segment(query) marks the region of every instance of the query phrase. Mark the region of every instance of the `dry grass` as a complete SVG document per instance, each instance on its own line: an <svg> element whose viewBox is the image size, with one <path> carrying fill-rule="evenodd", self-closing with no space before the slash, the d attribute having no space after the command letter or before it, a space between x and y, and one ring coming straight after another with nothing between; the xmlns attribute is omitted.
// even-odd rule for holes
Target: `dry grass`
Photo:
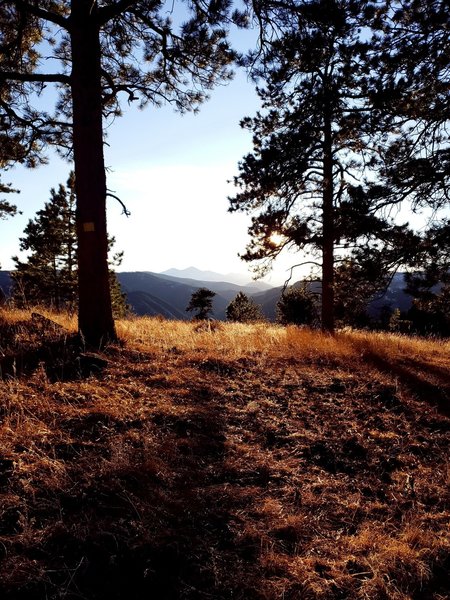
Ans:
<svg viewBox="0 0 450 600"><path fill-rule="evenodd" d="M346 331L332 338L313 331L267 325L220 324L215 327L147 318L118 321L117 328L124 345L109 347L98 360L84 365L66 337L53 335L33 330L27 313L4 313L1 319L4 336L12 346L0 344L6 358L28 338L27 352L35 351L40 360L25 362L21 377L6 376L2 382L3 402L0 411L0 594L1 600L113 599L292 599L443 600L450 597L450 479L449 447L450 343ZM48 315L71 332L76 330L72 318ZM42 353L39 344L53 351Z"/></svg>

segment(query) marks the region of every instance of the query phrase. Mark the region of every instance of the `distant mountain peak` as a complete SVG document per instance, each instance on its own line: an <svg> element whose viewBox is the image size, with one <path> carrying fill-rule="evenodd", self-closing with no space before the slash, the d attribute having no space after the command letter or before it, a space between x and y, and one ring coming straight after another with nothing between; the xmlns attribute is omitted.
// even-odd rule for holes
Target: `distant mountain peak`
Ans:
<svg viewBox="0 0 450 600"><path fill-rule="evenodd" d="M212 271L205 271L201 270L193 266L191 266L183 269L172 268L162 272L161 274L181 278L187 278L203 280L222 280L223 275Z"/></svg>
<svg viewBox="0 0 450 600"><path fill-rule="evenodd" d="M193 266L183 269L171 268L159 274L182 279L189 279L201 281L222 282L229 282L238 285L244 285L249 284L251 277L245 274L233 273L224 274L212 271L199 269ZM264 284L260 282L255 286L264 289L272 286Z"/></svg>

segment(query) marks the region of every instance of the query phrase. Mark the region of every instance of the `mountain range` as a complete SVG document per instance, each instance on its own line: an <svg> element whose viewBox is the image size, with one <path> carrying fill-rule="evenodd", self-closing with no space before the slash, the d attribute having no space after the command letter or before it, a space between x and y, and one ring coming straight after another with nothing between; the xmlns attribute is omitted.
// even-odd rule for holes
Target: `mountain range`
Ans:
<svg viewBox="0 0 450 600"><path fill-rule="evenodd" d="M234 281L227 281L223 275L209 271L201 271L192 267L183 271L172 269L163 273L141 272L125 272L117 273L118 279L127 297L127 301L137 315L161 315L167 318L188 319L193 315L185 311L193 292L203 286L217 293L213 301L214 317L221 320L225 319L226 307L240 290L257 301L258 296L264 296L276 289L263 282L254 282L238 283L240 276L229 276ZM277 299L279 297L281 288L277 288Z"/></svg>
<svg viewBox="0 0 450 600"><path fill-rule="evenodd" d="M282 286L273 287L264 282L245 281L245 277L238 274L223 275L210 271L202 271L193 267L183 270L173 269L160 273L147 271L137 272L118 272L117 276L132 311L138 315L160 315L166 318L183 320L191 318L191 314L185 311L193 292L203 286L217 293L213 301L213 316L220 320L225 320L226 308L240 290L252 298L256 303L260 305L265 316L272 321L275 317L276 306L282 291ZM403 292L403 273L396 273L385 295L371 304L370 311L374 315L387 303L393 308L400 308L403 312L411 306L411 297ZM11 280L9 271L0 271L0 289L8 297L11 287Z"/></svg>

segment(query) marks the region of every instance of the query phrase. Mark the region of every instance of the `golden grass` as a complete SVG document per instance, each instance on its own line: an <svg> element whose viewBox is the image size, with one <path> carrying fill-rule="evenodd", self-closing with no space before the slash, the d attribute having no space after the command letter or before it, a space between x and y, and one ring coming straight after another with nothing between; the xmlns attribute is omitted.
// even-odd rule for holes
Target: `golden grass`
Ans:
<svg viewBox="0 0 450 600"><path fill-rule="evenodd" d="M65 328L70 332L75 333L77 330L77 319L76 314L70 314L63 312L56 312L45 307L38 306L30 310L9 308L0 308L0 318L6 321L12 326L16 325L20 323L29 321L31 312L36 312L54 321Z"/></svg>
<svg viewBox="0 0 450 600"><path fill-rule="evenodd" d="M387 358L398 359L404 357L437 364L441 363L447 367L449 366L450 340L446 338L442 339L436 338L422 338L390 333L358 332L353 332L344 336L344 340L347 336L363 350L372 350L381 354Z"/></svg>
<svg viewBox="0 0 450 600"><path fill-rule="evenodd" d="M305 329L269 325L220 324L212 326L150 318L133 318L116 322L122 345L112 345L103 352L104 368L77 372L80 357L67 351L68 368L53 370L49 356L19 377L8 377L1 383L3 402L0 412L0 597L4 600L77 599L107 600L155 598L266 600L389 600L442 600L449 597L450 555L450 421L448 417L450 350L448 341L420 340L397 335L342 331L333 337ZM3 323L26 337L29 313L3 311ZM74 318L48 313L44 314L75 333Z"/></svg>
<svg viewBox="0 0 450 600"><path fill-rule="evenodd" d="M152 317L136 317L117 321L117 330L120 339L135 346L149 350L169 350L175 348L185 351L197 351L212 352L234 357L260 353L272 356L293 354L298 357L313 358L321 357L350 358L359 356L363 350L373 350L381 353L387 358L398 358L403 356L436 362L441 362L448 367L450 352L450 340L416 338L398 334L349 331L338 332L335 337L311 329L292 326L285 327L272 324L255 324L223 323L202 325L194 322L182 321L168 321Z"/></svg>

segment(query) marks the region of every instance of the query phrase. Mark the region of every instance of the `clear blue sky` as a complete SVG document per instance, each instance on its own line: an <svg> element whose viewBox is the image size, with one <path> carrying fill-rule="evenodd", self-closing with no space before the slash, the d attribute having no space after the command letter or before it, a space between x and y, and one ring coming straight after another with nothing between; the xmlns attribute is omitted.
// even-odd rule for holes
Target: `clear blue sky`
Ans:
<svg viewBox="0 0 450 600"><path fill-rule="evenodd" d="M143 111L124 105L125 114L108 128L107 145L105 149L109 189L122 199L131 213L128 218L121 214L121 207L114 199L108 199L108 229L117 240L115 250L124 250L124 260L119 270L145 270L159 272L173 267L182 269L191 266L221 272L248 272L249 266L238 258L248 242L247 228L250 218L240 214L229 214L227 196L233 194L233 186L227 183L238 172L237 163L252 147L250 134L240 128L239 122L245 116L254 115L260 104L251 81L241 69L231 83L217 87L212 91L210 100L201 106L198 114L179 115L170 105L157 109L150 106ZM11 256L19 253L19 238L28 222L49 198L49 189L65 182L71 165L50 153L48 165L32 170L16 167L3 174L3 182L10 182L21 191L20 195L10 197L24 214L0 223L0 264L3 269L13 269ZM294 256L280 261L269 281L275 284L285 280L288 266L297 261ZM242 48L251 46L255 34L246 31L237 39Z"/></svg>

